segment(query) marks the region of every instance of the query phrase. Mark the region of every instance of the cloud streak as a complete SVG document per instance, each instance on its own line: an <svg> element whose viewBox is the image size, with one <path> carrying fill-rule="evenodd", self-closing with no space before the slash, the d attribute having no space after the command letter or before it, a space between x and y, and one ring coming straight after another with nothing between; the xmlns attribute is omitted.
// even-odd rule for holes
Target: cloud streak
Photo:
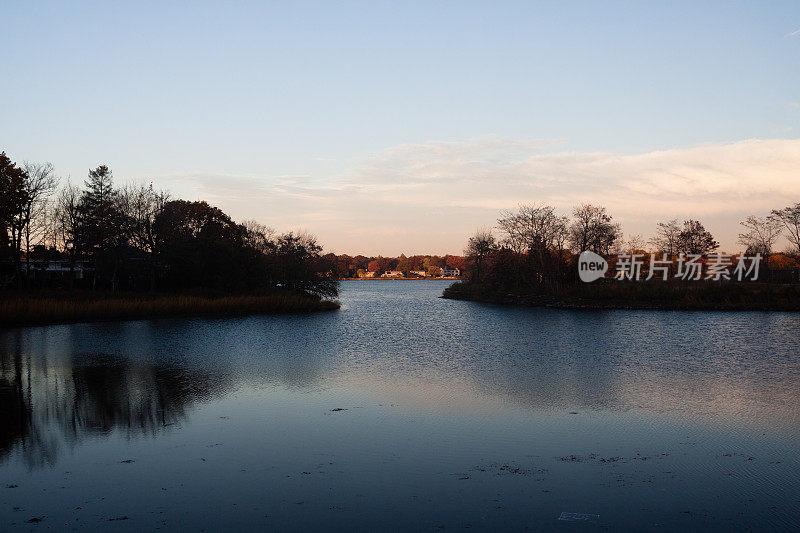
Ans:
<svg viewBox="0 0 800 533"><path fill-rule="evenodd" d="M558 151L564 144L558 140L510 141L493 138L456 142L430 142L395 146L366 158L360 165L333 176L183 176L179 180L190 183L199 196L211 198L237 218L254 218L282 229L290 220L318 234L325 246L338 252L378 254L461 252L465 239L476 227L492 225L500 211L524 203L545 202L568 214L576 204L588 202L607 206L628 233L650 234L657 221L667 218L701 218L728 250L737 249L738 222L748 214L765 215L771 210L800 200L800 139L756 139L634 154Z"/></svg>

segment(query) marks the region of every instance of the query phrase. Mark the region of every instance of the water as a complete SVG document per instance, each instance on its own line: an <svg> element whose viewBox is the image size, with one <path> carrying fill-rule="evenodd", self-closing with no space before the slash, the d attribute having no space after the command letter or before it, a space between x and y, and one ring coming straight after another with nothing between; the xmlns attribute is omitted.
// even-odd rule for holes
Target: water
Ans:
<svg viewBox="0 0 800 533"><path fill-rule="evenodd" d="M800 518L800 314L618 311L589 312L510 308L438 299L447 282L343 282L341 311L303 316L165 320L41 327L0 332L0 530L49 528L133 530L164 528L214 531L239 528L319 529L446 528L566 530L625 529L798 529ZM581 524L559 519L563 513L583 513Z"/></svg>

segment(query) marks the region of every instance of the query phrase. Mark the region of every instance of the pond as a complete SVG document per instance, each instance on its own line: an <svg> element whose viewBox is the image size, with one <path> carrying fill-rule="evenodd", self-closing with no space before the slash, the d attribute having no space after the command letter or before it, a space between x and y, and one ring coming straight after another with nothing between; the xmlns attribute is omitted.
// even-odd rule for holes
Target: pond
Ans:
<svg viewBox="0 0 800 533"><path fill-rule="evenodd" d="M800 314L733 312L576 311L503 307L437 298L450 281L351 281L342 283L342 310L321 314L217 319L181 319L53 326L0 331L0 529L62 528L127 530L166 529L436 529L445 528L565 530L637 529L799 529L800 515Z"/></svg>

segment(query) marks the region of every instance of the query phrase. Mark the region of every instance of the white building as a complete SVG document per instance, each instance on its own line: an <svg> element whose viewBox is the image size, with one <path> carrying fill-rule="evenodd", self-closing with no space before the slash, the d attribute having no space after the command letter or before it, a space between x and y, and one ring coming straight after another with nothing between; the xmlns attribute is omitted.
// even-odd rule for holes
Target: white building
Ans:
<svg viewBox="0 0 800 533"><path fill-rule="evenodd" d="M440 277L459 277L460 275L460 269L457 268L451 269L445 267L441 269Z"/></svg>

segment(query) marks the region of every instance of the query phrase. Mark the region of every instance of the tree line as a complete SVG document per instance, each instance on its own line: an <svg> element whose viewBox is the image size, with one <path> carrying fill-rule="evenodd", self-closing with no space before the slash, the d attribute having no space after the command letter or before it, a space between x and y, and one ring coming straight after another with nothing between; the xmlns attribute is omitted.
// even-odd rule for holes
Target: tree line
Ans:
<svg viewBox="0 0 800 533"><path fill-rule="evenodd" d="M397 257L369 256L360 255L352 256L345 254L336 255L331 253L324 256L334 266L336 275L338 279L363 277L368 271L378 274L388 271L400 271L407 277L413 272L423 272L429 277L438 277L443 269L462 269L467 265L464 257L452 255L415 255L407 256L403 254Z"/></svg>
<svg viewBox="0 0 800 533"><path fill-rule="evenodd" d="M671 260L680 254L706 256L719 250L719 243L700 221L691 219L682 221L675 219L658 223L653 237L647 241L637 234L624 239L621 225L614 220L605 207L583 204L573 209L571 217L558 214L553 207L546 205L523 205L517 211L503 211L495 228L478 230L468 241L464 253L467 260L466 277L470 282L504 290L514 290L544 285L572 283L577 281L576 261L578 254L587 250L612 259L622 254L658 254ZM750 216L741 222L742 229L738 241L745 249L745 255L752 256L758 254L767 259L767 269L778 238L785 236L792 247L782 256L793 269L800 265L800 202L774 211L764 217Z"/></svg>
<svg viewBox="0 0 800 533"><path fill-rule="evenodd" d="M168 192L154 189L152 184L116 186L110 169L103 164L90 171L82 188L67 184L62 185L51 164L25 163L17 166L3 151L0 155L0 289L30 290L43 287L74 288L109 291L168 292L216 291L234 293L280 289L325 297L336 297L338 290L334 264L321 255L322 249L313 235L290 232L281 234L255 221L235 222L226 213L204 201L189 201L171 198ZM69 275L49 276L43 266L54 262L69 265ZM74 275L79 268L86 274L81 277Z"/></svg>

